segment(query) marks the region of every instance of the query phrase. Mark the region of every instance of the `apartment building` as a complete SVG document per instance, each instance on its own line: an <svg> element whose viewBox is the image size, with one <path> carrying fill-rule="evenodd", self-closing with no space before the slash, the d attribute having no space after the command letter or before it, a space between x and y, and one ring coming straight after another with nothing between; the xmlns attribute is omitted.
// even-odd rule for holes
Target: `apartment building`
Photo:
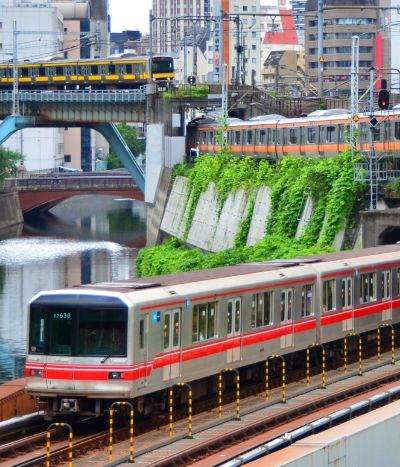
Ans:
<svg viewBox="0 0 400 467"><path fill-rule="evenodd" d="M380 10L378 7L383 5L377 0L328 0L324 1L323 26L323 55L319 58L318 49L318 25L317 16L318 0L308 0L306 5L305 42L306 72L311 83L318 83L319 68L323 66L323 87L324 93L332 96L349 95L350 91L352 44L352 37L355 35L359 36L359 89L361 94L368 89L370 80L369 71L371 67L390 68L391 59L390 36L381 32L381 26L390 21L387 17L387 11ZM390 82L390 76L387 77Z"/></svg>

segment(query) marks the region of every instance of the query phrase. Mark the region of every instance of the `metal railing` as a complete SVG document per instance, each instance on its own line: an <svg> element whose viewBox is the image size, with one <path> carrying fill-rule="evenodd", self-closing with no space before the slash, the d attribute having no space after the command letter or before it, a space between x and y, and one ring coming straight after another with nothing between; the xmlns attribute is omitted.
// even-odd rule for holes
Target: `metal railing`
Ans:
<svg viewBox="0 0 400 467"><path fill-rule="evenodd" d="M117 90L54 90L20 91L18 95L20 102L92 102L106 103L111 102L129 103L132 102L144 102L146 99L146 87L143 86L137 89ZM12 91L2 91L0 94L0 102L12 102Z"/></svg>

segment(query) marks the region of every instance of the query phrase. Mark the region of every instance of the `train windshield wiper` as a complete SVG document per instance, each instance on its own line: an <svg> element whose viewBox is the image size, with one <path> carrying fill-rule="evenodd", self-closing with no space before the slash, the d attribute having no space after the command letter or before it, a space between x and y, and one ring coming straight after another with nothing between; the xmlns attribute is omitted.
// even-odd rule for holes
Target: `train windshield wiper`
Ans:
<svg viewBox="0 0 400 467"><path fill-rule="evenodd" d="M105 363L112 355L110 355L112 354L108 355L101 360L101 363Z"/></svg>

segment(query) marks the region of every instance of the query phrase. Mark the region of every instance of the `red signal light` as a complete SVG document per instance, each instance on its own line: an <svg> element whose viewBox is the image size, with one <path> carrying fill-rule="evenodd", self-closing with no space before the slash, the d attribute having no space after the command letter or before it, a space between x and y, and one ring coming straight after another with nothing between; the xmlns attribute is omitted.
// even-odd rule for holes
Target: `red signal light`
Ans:
<svg viewBox="0 0 400 467"><path fill-rule="evenodd" d="M389 108L389 91L385 89L383 89L379 91L378 98L378 104L379 108L384 110Z"/></svg>

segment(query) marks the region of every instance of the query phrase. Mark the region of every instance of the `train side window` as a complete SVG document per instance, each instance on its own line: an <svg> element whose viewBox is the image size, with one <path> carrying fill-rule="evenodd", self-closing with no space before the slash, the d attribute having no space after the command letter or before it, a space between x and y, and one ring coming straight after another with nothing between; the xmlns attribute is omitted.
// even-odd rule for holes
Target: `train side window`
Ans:
<svg viewBox="0 0 400 467"><path fill-rule="evenodd" d="M289 143L292 144L297 144L297 128L293 128L289 129Z"/></svg>
<svg viewBox="0 0 400 467"><path fill-rule="evenodd" d="M271 134L271 144L276 144L277 140L276 133L277 135L277 131L274 127L274 130L273 128L270 134Z"/></svg>
<svg viewBox="0 0 400 467"><path fill-rule="evenodd" d="M285 145L287 144L287 130L288 129L284 128L282 130L282 144Z"/></svg>
<svg viewBox="0 0 400 467"><path fill-rule="evenodd" d="M236 145L240 145L241 139L241 132L239 131L235 131L235 143Z"/></svg>
<svg viewBox="0 0 400 467"><path fill-rule="evenodd" d="M144 350L145 346L145 318L141 318L139 322L139 346L140 350ZM164 331L165 333L165 330Z"/></svg>
<svg viewBox="0 0 400 467"><path fill-rule="evenodd" d="M308 284L303 286L302 285L301 298L301 303L302 301L301 310L301 316L304 317L314 315L314 285L312 284Z"/></svg>
<svg viewBox="0 0 400 467"><path fill-rule="evenodd" d="M341 301L342 309L347 309L351 308L353 304L352 295L353 285L353 281L351 277L346 277L342 279L341 288Z"/></svg>
<svg viewBox="0 0 400 467"><path fill-rule="evenodd" d="M132 74L133 72L132 64L127 64L126 67L126 73L128 74Z"/></svg>
<svg viewBox="0 0 400 467"><path fill-rule="evenodd" d="M46 68L42 66L40 67L39 68L39 76L41 77L45 77L46 75Z"/></svg>
<svg viewBox="0 0 400 467"><path fill-rule="evenodd" d="M283 324L292 321L293 306L294 296L294 292L292 288L288 288L290 289L283 289L281 292L281 323Z"/></svg>
<svg viewBox="0 0 400 467"><path fill-rule="evenodd" d="M368 273L360 274L360 303L367 303L376 300L376 273L374 272Z"/></svg>
<svg viewBox="0 0 400 467"><path fill-rule="evenodd" d="M307 129L307 143L311 144L315 144L316 140L316 129L313 127Z"/></svg>
<svg viewBox="0 0 400 467"><path fill-rule="evenodd" d="M57 76L61 76L64 75L63 67L61 66L57 66L56 69L56 74Z"/></svg>
<svg viewBox="0 0 400 467"><path fill-rule="evenodd" d="M328 126L326 129L326 142L327 142L331 143L335 141L335 127L333 126Z"/></svg>
<svg viewBox="0 0 400 467"><path fill-rule="evenodd" d="M324 138L325 128L326 127L320 126L319 129L319 144L323 144L325 140Z"/></svg>
<svg viewBox="0 0 400 467"><path fill-rule="evenodd" d="M397 269L396 274L396 280L397 292L397 296L400 296L400 269Z"/></svg>
<svg viewBox="0 0 400 467"><path fill-rule="evenodd" d="M116 72L116 70L115 65L111 64L108 67L108 72L111 74L115 74Z"/></svg>
<svg viewBox="0 0 400 467"><path fill-rule="evenodd" d="M400 140L400 122L395 122L394 125L394 137L396 140Z"/></svg>
<svg viewBox="0 0 400 467"><path fill-rule="evenodd" d="M29 77L29 68L25 67L24 66L21 70L21 76L24 77Z"/></svg>
<svg viewBox="0 0 400 467"><path fill-rule="evenodd" d="M164 316L163 335L163 346L164 350L169 349L170 345L170 321L171 317L170 313L165 313Z"/></svg>
<svg viewBox="0 0 400 467"><path fill-rule="evenodd" d="M203 132L202 133L202 144L206 144L207 142L207 132L205 131Z"/></svg>
<svg viewBox="0 0 400 467"><path fill-rule="evenodd" d="M99 73L99 69L97 65L92 65L91 68L91 74L93 75L97 75Z"/></svg>
<svg viewBox="0 0 400 467"><path fill-rule="evenodd" d="M391 271L389 270L383 270L381 274L381 288L382 300L386 300L390 299L391 295Z"/></svg>
<svg viewBox="0 0 400 467"><path fill-rule="evenodd" d="M216 302L209 302L193 306L193 311L192 334L192 339L193 343L203 341L215 337L216 323Z"/></svg>
<svg viewBox="0 0 400 467"><path fill-rule="evenodd" d="M266 130L263 129L259 131L259 144L264 145L266 142Z"/></svg>
<svg viewBox="0 0 400 467"><path fill-rule="evenodd" d="M338 128L338 142L340 143L344 143L345 141L346 143L344 133L345 135L345 129L344 125L339 125Z"/></svg>
<svg viewBox="0 0 400 467"><path fill-rule="evenodd" d="M336 281L334 280L326 280L323 282L322 297L322 308L324 312L327 312L332 311L336 309Z"/></svg>
<svg viewBox="0 0 400 467"><path fill-rule="evenodd" d="M246 144L249 145L253 144L253 132L252 130L248 130L247 132L246 139Z"/></svg>
<svg viewBox="0 0 400 467"><path fill-rule="evenodd" d="M385 121L387 122L383 122L384 128L384 129L385 137L384 135L385 141L389 141L391 138L391 128L390 121Z"/></svg>
<svg viewBox="0 0 400 467"><path fill-rule="evenodd" d="M380 141L381 134L380 133L380 127L375 127L371 129L373 130L372 131L373 141Z"/></svg>
<svg viewBox="0 0 400 467"><path fill-rule="evenodd" d="M273 317L272 313L273 307L273 294L274 293L270 292L265 293L253 294L252 299L251 322L251 327L256 328L268 325L273 324Z"/></svg>

